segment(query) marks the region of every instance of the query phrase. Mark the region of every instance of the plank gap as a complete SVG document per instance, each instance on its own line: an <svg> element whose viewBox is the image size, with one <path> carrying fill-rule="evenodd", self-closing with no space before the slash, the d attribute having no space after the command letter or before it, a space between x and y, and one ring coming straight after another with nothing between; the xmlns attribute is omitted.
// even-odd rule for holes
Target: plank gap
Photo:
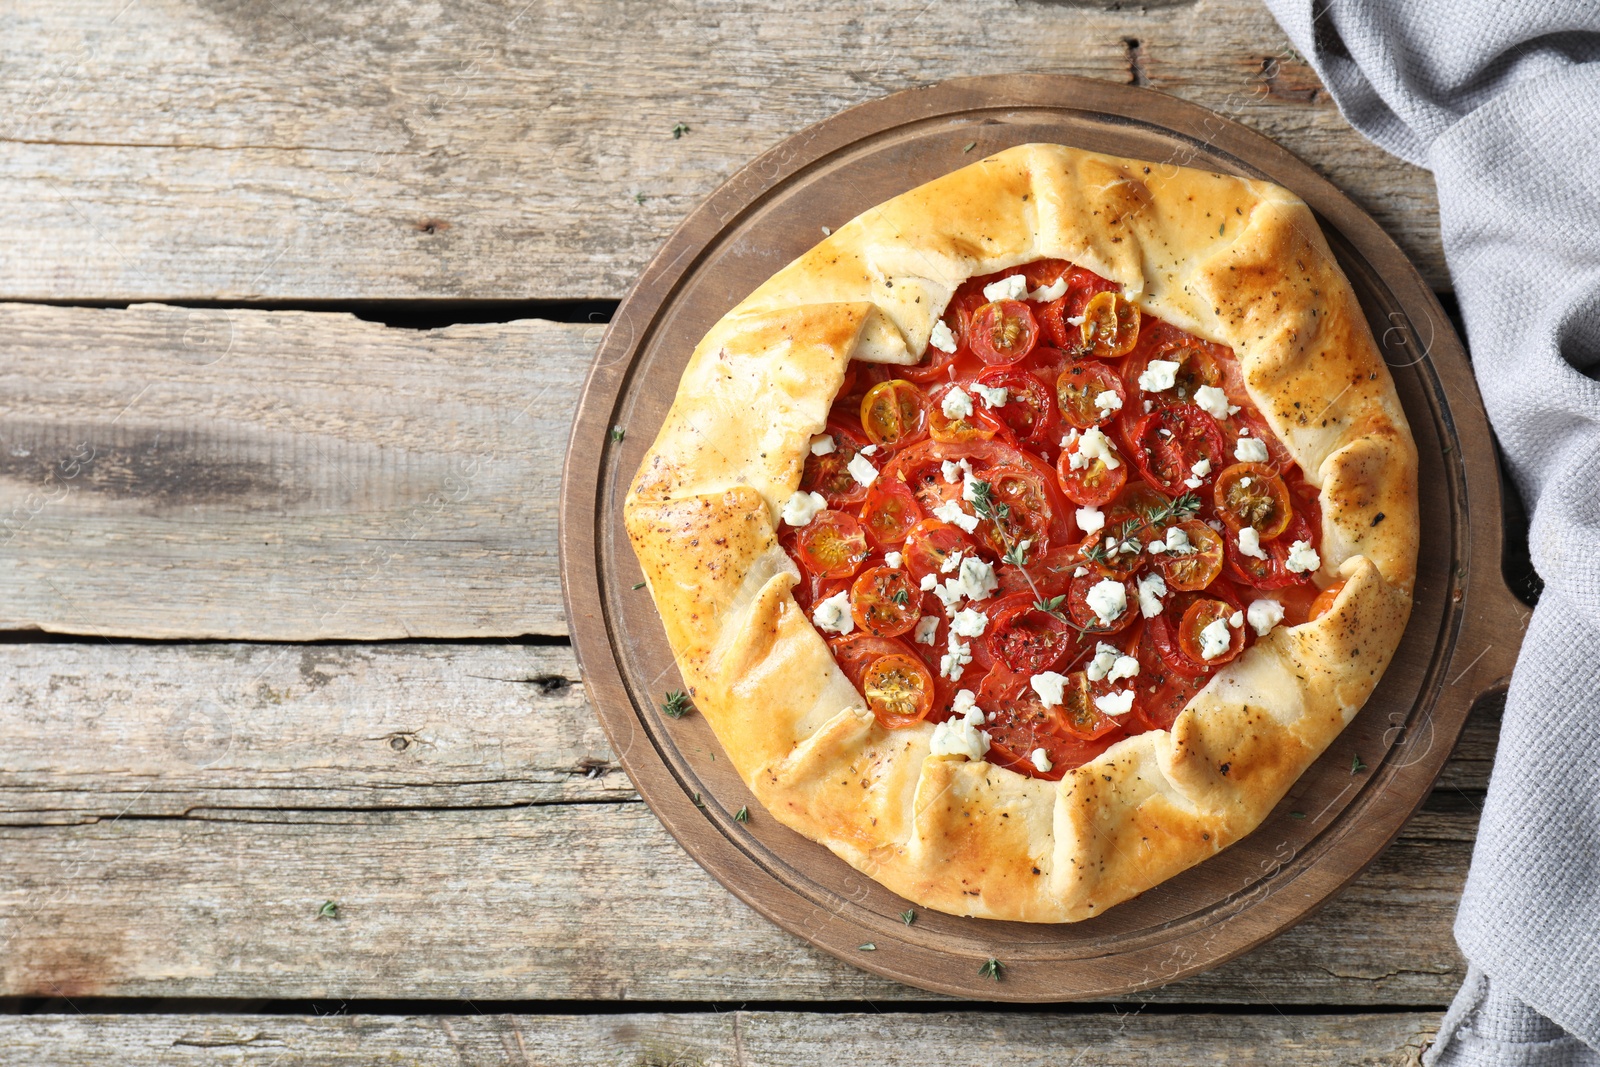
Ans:
<svg viewBox="0 0 1600 1067"><path fill-rule="evenodd" d="M573 324L600 325L609 323L621 301L613 299L534 300L494 299L418 298L414 299L324 300L164 300L165 306L201 310L242 310L327 313L347 313L358 319L398 329L426 331L467 324L501 324L518 321L533 320ZM146 301L63 299L38 298L8 301L15 304L102 310L124 310Z"/></svg>

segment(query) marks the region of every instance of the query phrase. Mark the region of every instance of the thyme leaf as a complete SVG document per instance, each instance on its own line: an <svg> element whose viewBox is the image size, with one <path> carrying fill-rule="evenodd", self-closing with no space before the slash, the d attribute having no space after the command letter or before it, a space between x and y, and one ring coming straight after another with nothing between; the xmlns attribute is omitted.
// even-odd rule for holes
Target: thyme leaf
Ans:
<svg viewBox="0 0 1600 1067"><path fill-rule="evenodd" d="M742 806L733 816L734 820L742 824L747 824L750 818L747 806Z"/></svg>
<svg viewBox="0 0 1600 1067"><path fill-rule="evenodd" d="M693 706L687 694L679 690L668 691L664 702L661 706L662 710L669 718L680 719L693 710Z"/></svg>
<svg viewBox="0 0 1600 1067"><path fill-rule="evenodd" d="M914 909L908 909L900 914L903 924L910 926L915 922L917 916Z"/></svg>
<svg viewBox="0 0 1600 1067"><path fill-rule="evenodd" d="M1367 769L1367 765L1365 765L1358 754L1354 754L1352 759L1351 774L1353 775Z"/></svg>
<svg viewBox="0 0 1600 1067"><path fill-rule="evenodd" d="M688 124L680 121L674 125L671 132L674 139L680 139L684 133L689 132L691 128Z"/></svg>
<svg viewBox="0 0 1600 1067"><path fill-rule="evenodd" d="M610 432L610 438L613 443L621 443L625 437L625 431L623 427L619 426L613 426Z"/></svg>
<svg viewBox="0 0 1600 1067"><path fill-rule="evenodd" d="M1033 605L1034 610L1040 611L1051 615L1065 622L1066 620L1059 608L1065 599L1065 593L1050 598L1036 600Z"/></svg>
<svg viewBox="0 0 1600 1067"><path fill-rule="evenodd" d="M891 599L897 604L901 606L907 606L909 599L909 595L906 590L901 589L896 591L891 595Z"/></svg>
<svg viewBox="0 0 1600 1067"><path fill-rule="evenodd" d="M338 909L339 905L334 900L325 900L318 909L316 915L316 919L333 919L335 920L339 918Z"/></svg>
<svg viewBox="0 0 1600 1067"><path fill-rule="evenodd" d="M1001 975L1003 970L1003 966L996 958L990 958L980 967L979 972L980 977L990 978L997 982L1001 980Z"/></svg>

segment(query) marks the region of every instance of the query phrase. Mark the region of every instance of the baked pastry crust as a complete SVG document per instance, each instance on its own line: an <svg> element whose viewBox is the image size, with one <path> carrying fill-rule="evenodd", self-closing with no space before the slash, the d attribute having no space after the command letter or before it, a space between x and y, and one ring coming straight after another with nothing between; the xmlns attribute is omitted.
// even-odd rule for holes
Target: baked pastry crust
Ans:
<svg viewBox="0 0 1600 1067"><path fill-rule="evenodd" d="M1088 919L1201 861L1253 830L1366 701L1398 645L1410 611L1418 537L1415 448L1395 390L1356 299L1306 204L1273 184L1033 143L999 153L905 193L854 219L769 279L714 326L691 355L674 402L625 502L626 525L690 692L749 788L772 815L914 903L953 914L1039 923ZM1277 628L1216 674L1168 730L1133 734L1056 783L981 762L929 754L933 724L889 731L878 724L790 593L799 573L775 537L781 507L798 486L811 437L821 431L850 359L907 365L920 359L935 323L962 280L1045 258L1067 259L1118 283L1145 312L1236 352L1250 397L1321 496L1321 584L1346 580L1332 611L1305 625Z"/></svg>

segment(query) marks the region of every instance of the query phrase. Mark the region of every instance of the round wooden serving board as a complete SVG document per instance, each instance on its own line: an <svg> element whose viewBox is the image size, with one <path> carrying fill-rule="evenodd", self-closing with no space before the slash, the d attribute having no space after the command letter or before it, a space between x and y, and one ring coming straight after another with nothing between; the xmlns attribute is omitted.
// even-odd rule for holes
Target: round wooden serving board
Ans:
<svg viewBox="0 0 1600 1067"><path fill-rule="evenodd" d="M580 402L564 477L560 532L566 605L586 685L618 755L644 799L694 858L740 898L785 929L869 971L941 993L1019 1002L1115 997L1214 967L1302 920L1373 861L1427 795L1474 700L1509 676L1527 614L1501 579L1501 494L1490 432L1462 346L1434 297L1402 253L1366 214L1308 166L1260 135L1205 109L1152 91L1063 76L1019 75L965 79L905 92L848 110L794 136L738 172L687 219L652 262L609 326ZM1219 855L1095 919L1076 924L1041 925L958 918L917 908L914 924L901 921L910 905L818 846L776 823L750 795L701 716L668 720L658 707L666 690L684 688L622 523L623 496L665 415L693 346L727 310L832 228L886 199L1004 148L1041 141L1271 180L1297 193L1316 211L1391 367L1420 452L1423 540L1412 620L1392 664L1368 704L1255 833ZM979 973L991 957L1003 964L999 981Z"/></svg>

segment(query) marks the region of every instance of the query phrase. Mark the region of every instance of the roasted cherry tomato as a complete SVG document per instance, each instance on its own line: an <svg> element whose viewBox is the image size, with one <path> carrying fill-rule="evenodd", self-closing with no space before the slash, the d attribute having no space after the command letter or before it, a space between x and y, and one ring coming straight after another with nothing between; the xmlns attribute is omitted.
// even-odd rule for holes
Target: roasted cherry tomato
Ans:
<svg viewBox="0 0 1600 1067"><path fill-rule="evenodd" d="M1128 393L1121 379L1106 363L1085 360L1068 365L1057 378L1056 397L1063 422L1080 430L1109 422L1126 406Z"/></svg>
<svg viewBox="0 0 1600 1067"><path fill-rule="evenodd" d="M900 448L926 436L929 409L927 395L915 383L902 379L892 379L875 386L866 393L859 410L864 433L873 443L892 448Z"/></svg>
<svg viewBox="0 0 1600 1067"><path fill-rule="evenodd" d="M1012 364L1026 357L1037 344L1039 329L1032 311L1025 302L1013 300L992 301L977 310L971 321L969 341L972 352L984 363L992 365Z"/></svg>
<svg viewBox="0 0 1600 1067"><path fill-rule="evenodd" d="M864 632L881 637L894 637L911 631L921 616L921 592L915 581L904 568L871 567L854 580L850 593L851 612L857 626Z"/></svg>
<svg viewBox="0 0 1600 1067"><path fill-rule="evenodd" d="M1080 456L1081 437L1063 448L1057 462L1058 483L1064 495L1072 502L1084 506L1097 506L1110 502L1123 488L1127 480L1128 464L1120 455L1113 444L1110 448L1117 466L1109 466L1109 460L1097 455L1093 459Z"/></svg>
<svg viewBox="0 0 1600 1067"><path fill-rule="evenodd" d="M1035 445L1044 440L1057 425L1057 411L1051 393L1033 374L1015 368L992 368L979 374L976 383L989 388L1000 388L1006 391L1006 402L998 408L990 408L975 390L973 396L975 406L980 406L1010 429L1018 442L1027 445Z"/></svg>
<svg viewBox="0 0 1600 1067"><path fill-rule="evenodd" d="M863 673L861 690L868 706L880 724L889 729L908 727L925 719L933 704L935 687L932 674L920 659L913 655L892 654L876 658Z"/></svg>
<svg viewBox="0 0 1600 1067"><path fill-rule="evenodd" d="M1030 591L1009 596L985 608L989 621L984 635L992 658L1016 673L1030 675L1053 669L1081 644L1075 631L1069 626L1060 607L1048 607L1049 601L1039 601Z"/></svg>
<svg viewBox="0 0 1600 1067"><path fill-rule="evenodd" d="M1210 666L1195 663L1183 652L1178 641L1178 631L1183 611L1195 598L1178 595L1165 598L1163 611L1156 616L1145 620L1139 653L1141 664L1141 686L1149 686L1171 680L1171 676L1209 677Z"/></svg>
<svg viewBox="0 0 1600 1067"><path fill-rule="evenodd" d="M876 637L871 635L856 633L844 637L830 639L828 643L840 668L855 688L866 696L868 673L875 664L884 660L894 661L908 659L923 667L923 677L929 683L926 688L931 708L934 689L932 675L904 642L898 639ZM908 725L919 720L919 716L895 725ZM887 728L896 728L888 722L883 722Z"/></svg>
<svg viewBox="0 0 1600 1067"><path fill-rule="evenodd" d="M1134 348L1139 337L1141 315L1138 307L1117 293L1102 292L1094 295L1085 307L1080 331L1082 347L1090 355L1100 358L1116 358L1124 356Z"/></svg>
<svg viewBox="0 0 1600 1067"><path fill-rule="evenodd" d="M1085 575L1073 578L1068 587L1065 604L1072 623L1081 631L1099 635L1118 632L1132 624L1140 615L1136 589L1131 579L1109 578L1091 568ZM1122 590L1121 608L1117 611L1115 595L1111 591L1111 586L1120 586ZM1102 617L1098 608L1108 609L1108 617ZM1101 603L1102 598L1109 598L1110 604Z"/></svg>
<svg viewBox="0 0 1600 1067"><path fill-rule="evenodd" d="M1086 305L1099 292L1116 292L1120 287L1115 283L1081 267L1074 266L1065 275L1068 282L1068 291L1064 296L1046 305L1041 316L1046 334L1058 348L1074 351L1080 350L1082 345L1081 323Z"/></svg>
<svg viewBox="0 0 1600 1067"><path fill-rule="evenodd" d="M853 575L869 553L865 530L855 516L843 511L826 510L818 512L811 522L801 529L797 539L797 547L802 563L811 574L820 578L843 578Z"/></svg>
<svg viewBox="0 0 1600 1067"><path fill-rule="evenodd" d="M958 344L958 354L971 351L971 327L975 313L988 302L982 291L983 286L994 278L978 278L969 279L959 287L946 308L945 317L956 337Z"/></svg>
<svg viewBox="0 0 1600 1067"><path fill-rule="evenodd" d="M928 519L919 523L908 532L903 548L903 565L918 582L925 576L931 574L941 581L950 574L944 568L946 561L956 553L968 556L978 555L975 545L962 531L952 525L936 519Z"/></svg>
<svg viewBox="0 0 1600 1067"><path fill-rule="evenodd" d="M1170 590L1196 592L1206 589L1221 573L1227 556L1223 537L1200 520L1190 520L1177 525L1189 539L1189 551L1175 552L1169 551L1159 556L1159 566Z"/></svg>
<svg viewBox="0 0 1600 1067"><path fill-rule="evenodd" d="M1323 590L1312 603L1308 613L1308 621L1316 620L1331 611L1340 593L1345 588L1346 580L1338 580Z"/></svg>
<svg viewBox="0 0 1600 1067"><path fill-rule="evenodd" d="M1096 740L1122 728L1122 723L1102 710L1095 701L1111 692L1114 688L1090 682L1086 673L1081 670L1069 673L1063 692L1061 715L1065 730L1074 737L1088 741ZM1127 689L1129 684L1125 681L1115 689Z"/></svg>
<svg viewBox="0 0 1600 1067"><path fill-rule="evenodd" d="M1276 538L1286 530L1292 518L1290 495L1285 482L1270 466L1254 463L1239 463L1227 467L1217 478L1213 492L1217 514L1230 529L1236 532L1246 527L1255 528L1262 542Z"/></svg>
<svg viewBox="0 0 1600 1067"><path fill-rule="evenodd" d="M1163 684L1147 691L1141 691L1135 702L1135 711L1138 719L1149 729L1170 730L1176 719L1192 699L1209 682L1210 674L1191 676L1172 673Z"/></svg>
<svg viewBox="0 0 1600 1067"><path fill-rule="evenodd" d="M1243 650L1246 639L1243 619L1237 627L1228 621L1241 609L1227 601L1203 596L1194 600L1184 612L1178 631L1179 645L1182 651L1194 664L1204 667L1217 667L1232 660ZM1208 632L1222 633L1226 632L1227 644L1210 657L1205 654L1209 645Z"/></svg>
<svg viewBox="0 0 1600 1067"><path fill-rule="evenodd" d="M1075 571L1085 565L1078 549L1070 545L1052 549L1042 554L1026 553L1025 567L1002 565L995 571L999 585L996 595L1002 597L1017 593L1027 593L1036 598L1048 599L1065 593Z"/></svg>
<svg viewBox="0 0 1600 1067"><path fill-rule="evenodd" d="M929 435L938 443L959 444L993 439L1001 430L1003 424L969 387L950 383L934 389L929 399L928 422ZM945 399L957 389L967 396L971 410L970 414L946 415L944 408Z"/></svg>
<svg viewBox="0 0 1600 1067"><path fill-rule="evenodd" d="M1270 590L1299 585L1312 585L1312 574L1289 571L1286 564L1293 542L1301 540L1311 541L1311 532L1304 516L1297 513L1292 518L1286 530L1278 537L1259 545L1267 558L1261 559L1244 555L1239 549L1236 535L1227 539L1227 555L1228 569L1240 583L1264 590Z"/></svg>
<svg viewBox="0 0 1600 1067"><path fill-rule="evenodd" d="M864 501L867 490L848 471L848 464L868 442L855 430L837 421L829 421L825 432L834 439L835 450L825 455L807 454L799 487L803 491L821 493L830 508L844 508Z"/></svg>
<svg viewBox="0 0 1600 1067"><path fill-rule="evenodd" d="M1139 351L1125 364L1124 371L1130 391L1137 390L1134 394L1160 405L1179 403L1192 403L1200 386L1224 387L1223 373L1208 344L1186 335L1177 338L1167 337L1152 345L1141 345ZM1138 388L1138 380L1153 359L1176 363L1173 387L1155 392L1146 392Z"/></svg>
<svg viewBox="0 0 1600 1067"><path fill-rule="evenodd" d="M1144 528L1132 519L1118 523L1108 523L1097 532L1086 536L1076 550L1080 562L1092 575L1120 580L1131 578L1144 562Z"/></svg>
<svg viewBox="0 0 1600 1067"><path fill-rule="evenodd" d="M911 528L924 518L922 510L911 490L901 481L879 477L869 489L861 513L862 522L874 542L886 548L893 548L902 544Z"/></svg>
<svg viewBox="0 0 1600 1067"><path fill-rule="evenodd" d="M992 467L983 472L981 480L989 486L989 501L987 515L981 519L975 531L980 544L986 545L997 555L1003 556L1024 539L1033 547L1044 550L1048 545L1054 519L1054 510L1041 475L1029 464L1006 464Z"/></svg>
<svg viewBox="0 0 1600 1067"><path fill-rule="evenodd" d="M1193 469L1200 460L1206 460L1214 474L1224 463L1224 447L1221 432L1212 417L1193 405L1183 404L1158 409L1138 420L1131 432L1129 444L1134 460L1147 480L1155 487L1171 496L1178 496L1189 489L1185 482L1195 477ZM1198 476L1203 481L1210 474Z"/></svg>
<svg viewBox="0 0 1600 1067"><path fill-rule="evenodd" d="M1105 735L1094 741L1086 741L1073 736L1067 731L1059 708L1046 708L1026 677L997 666L984 680L977 693L978 706L991 714L991 720L985 727L991 738L989 761L1033 777L1058 781L1068 771L1094 759L1124 735L1120 731ZM1033 761L1033 752L1042 748L1051 770L1043 771Z"/></svg>

